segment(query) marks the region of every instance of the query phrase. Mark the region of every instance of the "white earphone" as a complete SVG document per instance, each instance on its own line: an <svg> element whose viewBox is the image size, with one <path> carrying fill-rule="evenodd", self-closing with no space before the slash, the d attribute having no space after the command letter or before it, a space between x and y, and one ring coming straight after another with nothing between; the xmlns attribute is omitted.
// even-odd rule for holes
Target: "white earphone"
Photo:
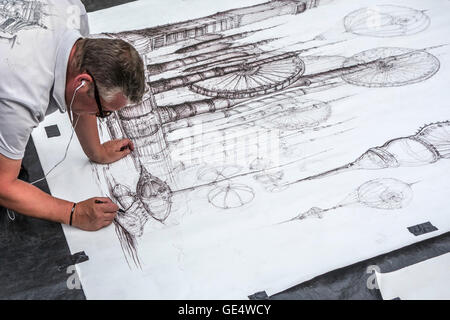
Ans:
<svg viewBox="0 0 450 320"><path fill-rule="evenodd" d="M75 90L76 93L81 87L83 87L85 85L85 81L83 80L81 84L80 83L80 87L79 85Z"/></svg>

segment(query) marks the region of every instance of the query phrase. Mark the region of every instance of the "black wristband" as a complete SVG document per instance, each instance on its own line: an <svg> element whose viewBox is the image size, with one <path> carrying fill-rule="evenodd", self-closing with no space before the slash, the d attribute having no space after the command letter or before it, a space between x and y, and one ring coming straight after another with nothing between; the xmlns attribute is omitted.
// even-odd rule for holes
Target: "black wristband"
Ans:
<svg viewBox="0 0 450 320"><path fill-rule="evenodd" d="M69 225L72 226L73 213L74 213L76 205L76 203L74 203L70 214L70 218Z"/></svg>

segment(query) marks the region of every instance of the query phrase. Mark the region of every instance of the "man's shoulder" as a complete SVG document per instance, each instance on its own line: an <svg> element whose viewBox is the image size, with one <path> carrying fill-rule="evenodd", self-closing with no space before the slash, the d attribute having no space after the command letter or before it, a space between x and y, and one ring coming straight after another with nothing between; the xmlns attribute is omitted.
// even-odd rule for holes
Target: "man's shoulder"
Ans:
<svg viewBox="0 0 450 320"><path fill-rule="evenodd" d="M15 2L0 2L0 50L3 52L9 50L14 52L14 56L20 55L20 51L33 49L35 56L41 50L45 50L46 53L50 53L52 45L56 47L57 40L64 31L69 15L66 11L71 2L64 0L52 1L54 0L42 0L38 1L33 1L33 5L25 6L14 5Z"/></svg>
<svg viewBox="0 0 450 320"><path fill-rule="evenodd" d="M77 31L84 36L88 36L89 32L88 16L84 4L79 0L47 0L53 12L52 16L54 17L53 24L58 25L59 23L58 29L66 31L71 30Z"/></svg>

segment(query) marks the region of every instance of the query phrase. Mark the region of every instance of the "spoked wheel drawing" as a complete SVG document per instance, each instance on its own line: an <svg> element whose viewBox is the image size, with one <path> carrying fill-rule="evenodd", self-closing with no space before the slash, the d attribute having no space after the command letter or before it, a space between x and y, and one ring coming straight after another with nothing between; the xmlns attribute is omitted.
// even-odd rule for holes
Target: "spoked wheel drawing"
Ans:
<svg viewBox="0 0 450 320"><path fill-rule="evenodd" d="M299 79L304 71L304 64L302 60L297 57L291 57L273 61L263 64L258 64L246 63L242 64L238 71L198 82L189 87L195 92L209 96L235 99L246 98L278 91L287 87Z"/></svg>

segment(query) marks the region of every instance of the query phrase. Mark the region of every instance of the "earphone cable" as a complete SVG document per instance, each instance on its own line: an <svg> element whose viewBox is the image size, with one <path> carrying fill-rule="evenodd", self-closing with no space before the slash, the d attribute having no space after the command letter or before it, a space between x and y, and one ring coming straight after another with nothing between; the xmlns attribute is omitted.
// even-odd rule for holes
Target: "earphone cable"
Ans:
<svg viewBox="0 0 450 320"><path fill-rule="evenodd" d="M41 178L29 184L33 185L47 178L48 175L66 159L68 152L70 146L75 132L76 127L78 123L80 116L78 116L72 128L72 133L66 148L65 151L64 157L54 166ZM68 112L70 111L71 113L71 118L69 114L69 116L72 123L73 123L74 113L73 115L72 107L77 91L85 84L83 80L81 85L76 89L71 101L70 106Z"/></svg>

